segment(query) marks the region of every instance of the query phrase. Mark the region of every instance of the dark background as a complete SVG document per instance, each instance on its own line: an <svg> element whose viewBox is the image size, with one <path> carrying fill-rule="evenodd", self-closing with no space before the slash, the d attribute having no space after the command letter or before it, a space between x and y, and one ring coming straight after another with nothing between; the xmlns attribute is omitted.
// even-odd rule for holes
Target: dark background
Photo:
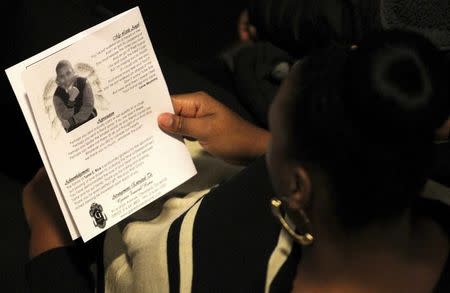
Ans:
<svg viewBox="0 0 450 293"><path fill-rule="evenodd" d="M247 1L238 0L226 1L208 1L204 0L184 1L179 0L123 1L66 1L19 1L3 1L1 12L2 29L1 34L1 65L0 84L2 96L0 98L0 146L0 208L2 234L0 244L1 257L0 292L24 292L24 265L27 260L27 251L28 231L21 205L21 191L25 183L30 180L42 163L18 104L3 70L85 29L129 8L139 5L157 55L165 60L172 60L168 80L170 92L202 90L201 75L196 78L187 73L187 69L181 69L182 64L226 88L228 84L226 73L217 61L219 54L237 42L237 18L246 5ZM173 81L171 77L177 69L175 64L179 64L181 70L186 70L186 78Z"/></svg>
<svg viewBox="0 0 450 293"><path fill-rule="evenodd" d="M174 0L160 0L142 1L126 0L116 1L94 0L53 0L31 1L16 0L3 2L1 9L1 70L5 69L61 41L118 13L139 5L171 94L202 90L206 91L229 106L245 118L252 121L252 117L242 106L233 94L234 90L232 78L218 58L222 53L235 46L238 40L237 31L238 16L250 0L213 1L199 0L188 1ZM0 292L24 292L24 265L27 260L27 246L28 232L21 206L21 191L24 185L42 164L24 118L4 73L0 77L1 96L0 101L0 187L0 211L2 235L0 245L2 264L0 275ZM432 178L449 186L449 171L450 154L448 144L438 145L438 154Z"/></svg>

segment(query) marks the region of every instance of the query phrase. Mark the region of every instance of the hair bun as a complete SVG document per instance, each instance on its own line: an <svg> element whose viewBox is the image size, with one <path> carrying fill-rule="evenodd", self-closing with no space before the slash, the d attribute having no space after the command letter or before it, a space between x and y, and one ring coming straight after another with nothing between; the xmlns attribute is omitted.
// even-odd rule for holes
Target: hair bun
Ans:
<svg viewBox="0 0 450 293"><path fill-rule="evenodd" d="M361 122L364 129L370 131L378 136L377 138L402 139L415 139L419 136L430 136L449 116L450 108L446 69L440 52L426 39L414 33L409 32L391 31L372 34L360 44L357 50L352 50L349 57L346 72L349 76L347 87L348 96L344 98L349 107L354 108L349 112L357 116L355 121Z"/></svg>

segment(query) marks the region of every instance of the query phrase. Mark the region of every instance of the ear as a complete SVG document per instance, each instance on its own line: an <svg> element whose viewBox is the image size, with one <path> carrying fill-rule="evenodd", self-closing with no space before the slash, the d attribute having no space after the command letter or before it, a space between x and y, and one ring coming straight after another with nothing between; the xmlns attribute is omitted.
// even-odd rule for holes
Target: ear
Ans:
<svg viewBox="0 0 450 293"><path fill-rule="evenodd" d="M312 184L310 177L308 173L304 167L299 166L294 168L292 174L290 182L290 190L289 194L288 203L289 208L296 210L300 209L304 209L309 204L311 200Z"/></svg>

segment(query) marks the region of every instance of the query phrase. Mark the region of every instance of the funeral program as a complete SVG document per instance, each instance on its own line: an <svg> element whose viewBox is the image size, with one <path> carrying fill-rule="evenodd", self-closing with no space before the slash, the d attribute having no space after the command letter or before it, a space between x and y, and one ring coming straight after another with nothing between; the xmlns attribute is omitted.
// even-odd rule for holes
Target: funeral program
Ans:
<svg viewBox="0 0 450 293"><path fill-rule="evenodd" d="M74 239L80 236L86 241L172 190L196 174L195 168L189 153L181 138L168 135L160 130L156 119L161 112L173 112L170 96L139 9L136 7L70 38L6 70L8 76L45 166L70 232Z"/></svg>

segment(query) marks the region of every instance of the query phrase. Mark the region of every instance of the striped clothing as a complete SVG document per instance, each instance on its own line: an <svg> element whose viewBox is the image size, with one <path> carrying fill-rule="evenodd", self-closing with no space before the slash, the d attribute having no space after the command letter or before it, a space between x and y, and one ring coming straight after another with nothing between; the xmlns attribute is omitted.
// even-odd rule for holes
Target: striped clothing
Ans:
<svg viewBox="0 0 450 293"><path fill-rule="evenodd" d="M106 292L263 292L266 284L265 277L269 258L277 244L280 233L279 225L274 221L270 211L269 200L273 195L268 176L264 167L264 160L260 160L256 165L243 171L237 176L206 194L208 190L189 193L185 198L172 198L167 201L158 217L150 221L134 221L126 225L122 231L118 227L108 233L104 244ZM290 240L286 238L286 246L290 248ZM236 186L241 187L237 192Z"/></svg>

